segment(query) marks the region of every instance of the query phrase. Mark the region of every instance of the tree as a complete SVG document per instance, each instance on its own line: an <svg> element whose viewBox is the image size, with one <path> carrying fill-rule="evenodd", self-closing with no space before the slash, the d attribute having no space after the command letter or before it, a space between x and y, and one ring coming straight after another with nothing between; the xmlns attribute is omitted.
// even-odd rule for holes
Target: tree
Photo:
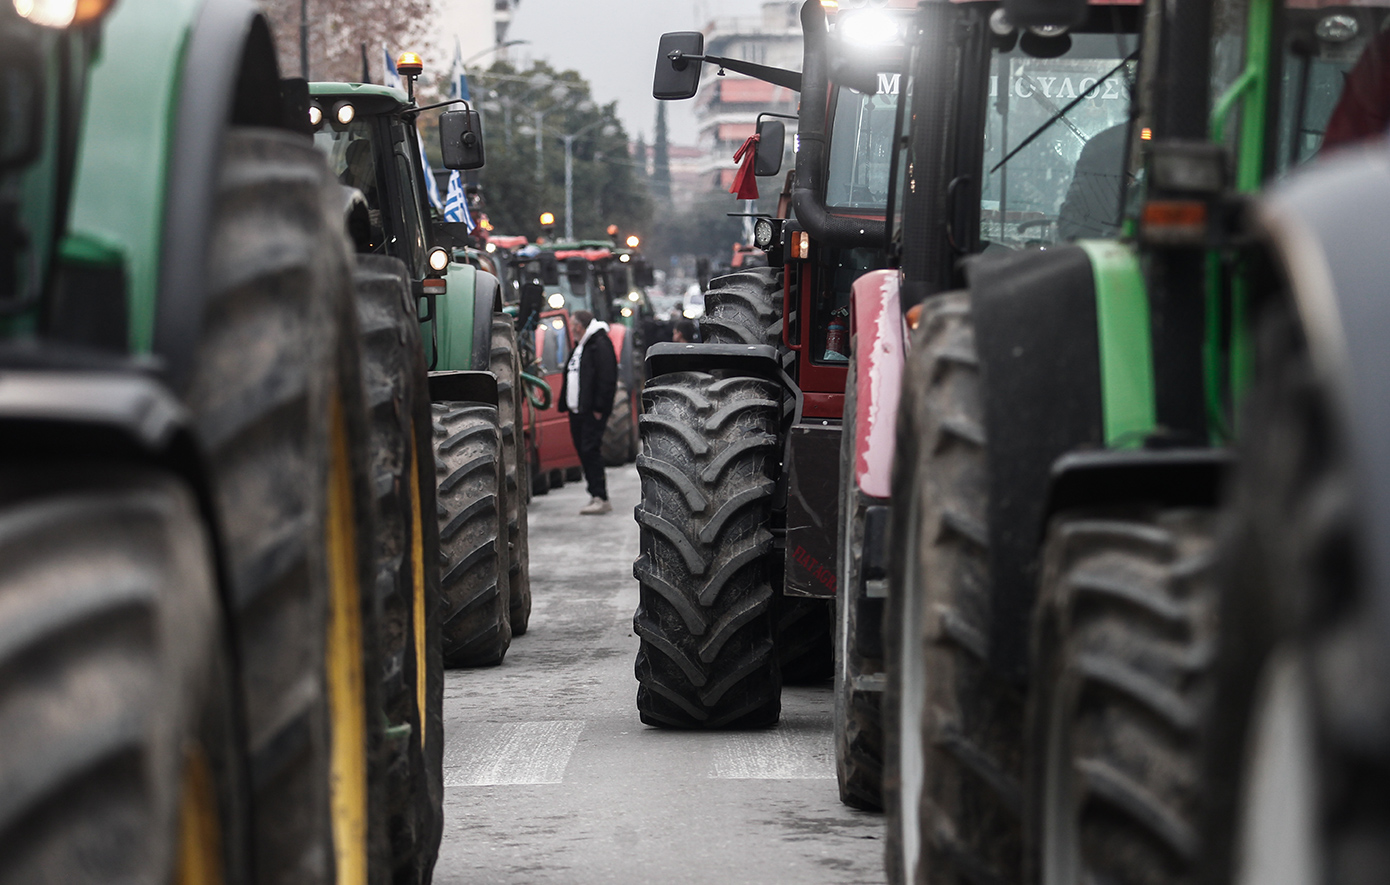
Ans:
<svg viewBox="0 0 1390 885"><path fill-rule="evenodd" d="M652 194L660 202L669 202L671 195L671 186L668 133L665 102L658 102L653 153Z"/></svg>
<svg viewBox="0 0 1390 885"><path fill-rule="evenodd" d="M564 135L573 135L573 227L576 238L604 238L607 225L616 223L622 230L644 234L653 208L614 104L595 105L589 85L575 70L559 72L541 61L523 72L500 60L487 71L469 76L483 114L489 161L478 176L486 201L485 210L496 232L540 237L539 215L546 210L556 215L556 236L564 226Z"/></svg>
<svg viewBox="0 0 1390 885"><path fill-rule="evenodd" d="M361 81L361 47L365 43L372 79L378 83L383 81L383 44L394 54L423 45L429 35L434 16L433 0L307 0L309 28L309 75L311 80ZM298 75L301 70L300 36L301 0L263 0L262 5L271 23L283 75Z"/></svg>

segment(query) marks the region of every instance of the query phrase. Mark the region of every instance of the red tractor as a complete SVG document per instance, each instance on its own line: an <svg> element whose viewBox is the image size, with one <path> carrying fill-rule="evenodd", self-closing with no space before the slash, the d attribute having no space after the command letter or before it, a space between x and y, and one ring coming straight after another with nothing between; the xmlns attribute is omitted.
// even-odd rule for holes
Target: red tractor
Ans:
<svg viewBox="0 0 1390 885"><path fill-rule="evenodd" d="M831 676L831 623L836 584L841 426L848 359L851 284L863 273L884 265L884 217L891 195L890 168L902 48L856 63L837 50L856 12L841 13L811 1L802 8L805 59L802 73L705 54L702 33L667 33L660 43L653 95L668 100L694 96L704 62L801 92L796 172L786 179L778 217L757 219L754 243L768 254L770 267L745 268L709 282L699 344L654 344L647 352L638 470L642 479L642 503L636 512L642 546L633 570L642 587L634 625L641 642L636 663L639 712L644 723L675 728L754 727L778 721L782 682L823 680ZM780 121L763 114L750 171L769 176L780 172L786 130ZM912 3L896 1L880 12L896 27L905 27Z"/></svg>

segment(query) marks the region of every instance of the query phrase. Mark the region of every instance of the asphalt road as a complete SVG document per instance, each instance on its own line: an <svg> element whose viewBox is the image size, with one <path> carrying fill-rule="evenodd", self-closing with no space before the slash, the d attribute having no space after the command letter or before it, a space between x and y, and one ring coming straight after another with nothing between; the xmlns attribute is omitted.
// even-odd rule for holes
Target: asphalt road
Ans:
<svg viewBox="0 0 1390 885"><path fill-rule="evenodd" d="M534 607L529 634L515 639L504 663L494 668L449 672L446 679L445 832L434 882L453 883L784 883L882 883L882 816L851 810L837 800L830 721L832 700L829 687L784 689L782 722L773 729L742 732L690 733L658 730L639 723L633 662L638 642L630 625L639 592L630 570L639 542L632 514L640 492L634 468L607 471L614 513L599 518L576 515L587 499L581 482L533 499L529 522Z"/></svg>

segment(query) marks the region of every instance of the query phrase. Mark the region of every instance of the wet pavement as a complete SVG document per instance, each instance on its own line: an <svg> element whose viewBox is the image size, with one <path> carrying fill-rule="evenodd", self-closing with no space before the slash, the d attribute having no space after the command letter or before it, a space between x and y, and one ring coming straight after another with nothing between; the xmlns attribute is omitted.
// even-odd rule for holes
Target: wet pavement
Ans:
<svg viewBox="0 0 1390 885"><path fill-rule="evenodd" d="M642 725L636 712L633 661L638 643L630 625L639 592L630 571L639 540L632 514L640 493L636 471L631 466L608 470L612 515L582 518L576 512L588 499L581 483L571 483L531 502L530 545L534 608L528 635L516 638L502 666L448 673L446 681L445 832L434 882L444 885L490 883L788 883L839 885L882 882L882 816L852 810L839 803L834 776L830 686L784 689L782 723L763 731L699 733L662 731Z"/></svg>

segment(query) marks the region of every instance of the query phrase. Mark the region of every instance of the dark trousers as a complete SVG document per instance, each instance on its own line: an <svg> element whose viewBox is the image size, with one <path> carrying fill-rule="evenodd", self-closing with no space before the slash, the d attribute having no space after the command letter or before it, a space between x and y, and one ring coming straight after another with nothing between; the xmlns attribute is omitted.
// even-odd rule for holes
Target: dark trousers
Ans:
<svg viewBox="0 0 1390 885"><path fill-rule="evenodd" d="M571 412L569 418L572 441L579 456L590 496L606 500L608 499L601 449L603 436L606 425L606 416L598 419L591 413L578 414Z"/></svg>

